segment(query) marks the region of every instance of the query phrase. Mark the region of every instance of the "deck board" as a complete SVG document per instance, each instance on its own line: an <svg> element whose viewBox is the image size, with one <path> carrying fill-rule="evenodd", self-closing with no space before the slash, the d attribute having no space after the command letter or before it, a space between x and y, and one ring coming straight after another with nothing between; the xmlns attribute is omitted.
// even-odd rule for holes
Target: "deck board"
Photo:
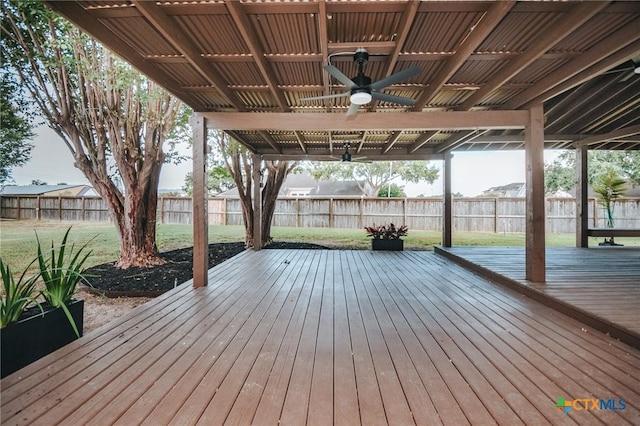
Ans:
<svg viewBox="0 0 640 426"><path fill-rule="evenodd" d="M520 287L527 294L535 297L544 302L555 303L556 310L566 307L565 312L635 346L640 348L640 310L638 306L640 299L640 249L631 247L581 248L548 248L546 256L547 276L545 283L535 283L525 279L524 262L524 247L453 247L451 248L437 248L438 252L469 267L490 278L514 288Z"/></svg>
<svg viewBox="0 0 640 426"><path fill-rule="evenodd" d="M196 289L183 285L1 381L2 424L207 424L383 424L639 424L640 416L640 351L527 297L493 283L432 252L386 252L299 250L267 250L246 252L210 270L210 287ZM571 411L568 415L554 407L558 398L624 398L628 407L623 411Z"/></svg>

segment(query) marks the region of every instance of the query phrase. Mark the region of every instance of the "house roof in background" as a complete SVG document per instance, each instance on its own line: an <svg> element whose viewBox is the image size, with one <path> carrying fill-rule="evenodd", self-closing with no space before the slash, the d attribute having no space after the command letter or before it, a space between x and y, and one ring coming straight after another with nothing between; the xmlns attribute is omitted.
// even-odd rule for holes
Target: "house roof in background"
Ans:
<svg viewBox="0 0 640 426"><path fill-rule="evenodd" d="M108 1L49 1L45 2L109 47L215 124L214 113L242 112L237 129L228 121L219 125L257 154L294 158L327 159L341 152L344 141L351 141L352 153L372 159L426 159L446 151L523 149L525 130L486 122L482 113L489 111L492 117L507 117L508 111L527 110L536 104L544 103L546 148L571 148L575 142L596 149L640 149L640 75L633 73L634 60L640 61L640 1L611 1L516 2L510 1L358 1L352 0L268 1L264 0L195 2L190 0L158 1L116 0ZM419 73L385 88L383 93L414 99L413 108L383 101L364 105L350 122L345 117L348 97L303 102L304 97L344 93L347 88L321 68L330 63L351 78L357 73L351 53L365 47L371 56L364 72L375 81L417 65ZM304 128L305 121L320 118L321 129Z"/></svg>
<svg viewBox="0 0 640 426"><path fill-rule="evenodd" d="M79 196L85 195L90 192L95 196L95 192L91 186L85 185L24 185L22 186L12 185L10 186L6 186L0 189L0 194L8 196L40 196L52 192L69 191L73 191L74 195Z"/></svg>
<svg viewBox="0 0 640 426"><path fill-rule="evenodd" d="M307 172L301 173L292 173L288 175L283 183L279 192L279 197L283 197L292 192L307 192L309 196L321 196L332 197L330 196L358 197L362 196L362 191L357 182L352 180L344 181L317 181ZM217 197L226 198L239 198L238 191L236 187L217 195Z"/></svg>

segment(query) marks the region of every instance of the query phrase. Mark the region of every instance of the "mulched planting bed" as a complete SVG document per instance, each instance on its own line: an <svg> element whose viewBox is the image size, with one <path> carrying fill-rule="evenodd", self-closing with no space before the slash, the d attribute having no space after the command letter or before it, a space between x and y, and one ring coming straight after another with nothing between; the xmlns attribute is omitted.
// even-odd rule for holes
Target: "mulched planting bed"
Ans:
<svg viewBox="0 0 640 426"><path fill-rule="evenodd" d="M184 283L193 277L193 247L160 253L166 264L146 268L135 267L126 269L115 268L115 262L98 265L89 268L83 273L91 285L83 288L89 292L103 295L107 297L155 297ZM244 242L234 243L215 243L209 245L209 269L245 250ZM273 242L265 249L329 249L320 245L305 243Z"/></svg>

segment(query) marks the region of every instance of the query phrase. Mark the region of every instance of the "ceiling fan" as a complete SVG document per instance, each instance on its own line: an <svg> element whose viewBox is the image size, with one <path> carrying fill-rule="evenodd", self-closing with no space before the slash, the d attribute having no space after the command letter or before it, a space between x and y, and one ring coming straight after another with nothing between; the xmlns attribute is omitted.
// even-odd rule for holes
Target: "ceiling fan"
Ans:
<svg viewBox="0 0 640 426"><path fill-rule="evenodd" d="M341 158L336 157L332 157L332 158L341 159L342 162L370 162L368 161L362 161L360 160L367 158L365 157L352 157L352 154L349 152L350 144L349 142L345 142L344 145L345 151L342 155Z"/></svg>
<svg viewBox="0 0 640 426"><path fill-rule="evenodd" d="M354 61L358 67L358 74L352 79L349 78L333 65L327 65L323 67L328 73L346 86L349 90L349 92L331 95L303 98L300 101L305 101L323 99L330 99L349 96L351 102L346 116L351 116L356 114L359 106L367 104L373 99L409 106L414 105L414 100L409 98L392 95L380 92L383 89L416 74L420 71L420 67L412 67L391 75L385 78L372 83L371 78L364 74L364 67L368 61L369 55L366 49L360 48L354 53Z"/></svg>

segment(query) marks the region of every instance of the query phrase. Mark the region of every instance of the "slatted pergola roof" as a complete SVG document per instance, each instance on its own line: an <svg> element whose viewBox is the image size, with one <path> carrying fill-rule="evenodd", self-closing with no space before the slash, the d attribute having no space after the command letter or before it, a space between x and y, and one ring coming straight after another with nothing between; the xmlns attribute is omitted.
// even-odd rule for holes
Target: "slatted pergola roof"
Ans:
<svg viewBox="0 0 640 426"><path fill-rule="evenodd" d="M640 2L628 1L549 2L429 1L368 1L342 0L276 1L262 0L156 1L46 1L52 7L209 119L208 126L225 129L258 155L294 159L329 159L341 152L346 141L351 143L353 153L373 159L397 159L428 158L449 151L523 149L524 131L516 112L543 103L545 148L567 148L586 143L592 149L640 149L640 76L632 70L640 61ZM413 107L378 101L360 107L355 117L346 117L349 97L304 102L301 98L342 93L346 87L322 69L330 63L351 78L357 73L352 54L359 48L365 48L371 56L364 72L374 81L417 65L420 72L385 89L384 93L413 99Z"/></svg>

